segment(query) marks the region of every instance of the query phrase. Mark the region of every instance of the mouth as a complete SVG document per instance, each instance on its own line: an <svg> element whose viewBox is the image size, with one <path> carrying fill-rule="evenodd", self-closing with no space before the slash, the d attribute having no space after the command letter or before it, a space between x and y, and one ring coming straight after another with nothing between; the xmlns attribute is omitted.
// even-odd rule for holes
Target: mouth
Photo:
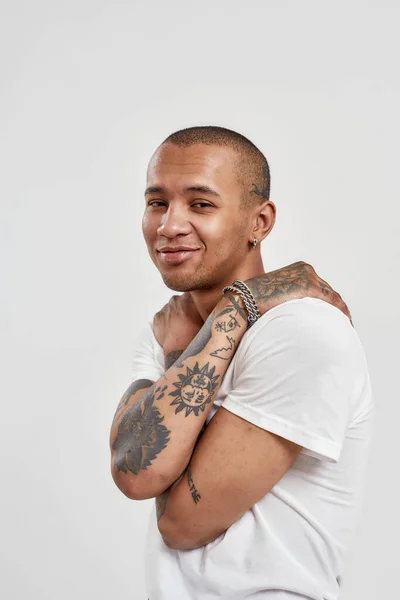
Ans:
<svg viewBox="0 0 400 600"><path fill-rule="evenodd" d="M157 253L160 258L161 262L167 265L179 265L193 257L200 249L183 249L181 250L157 250Z"/></svg>

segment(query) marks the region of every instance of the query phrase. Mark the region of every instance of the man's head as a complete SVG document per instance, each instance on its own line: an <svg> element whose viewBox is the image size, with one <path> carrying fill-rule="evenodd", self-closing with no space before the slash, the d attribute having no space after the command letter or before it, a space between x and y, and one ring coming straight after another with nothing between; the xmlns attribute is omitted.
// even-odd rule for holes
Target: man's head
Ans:
<svg viewBox="0 0 400 600"><path fill-rule="evenodd" d="M150 255L168 287L177 291L191 291L201 289L213 289L222 285L241 269L260 259L259 248L253 249L253 241L261 242L272 228L275 220L275 206L269 201L270 179L268 163L263 155L247 138L233 131L219 127L205 126L181 130L169 136L156 151L150 161L147 174L146 205L143 221L143 231Z"/></svg>

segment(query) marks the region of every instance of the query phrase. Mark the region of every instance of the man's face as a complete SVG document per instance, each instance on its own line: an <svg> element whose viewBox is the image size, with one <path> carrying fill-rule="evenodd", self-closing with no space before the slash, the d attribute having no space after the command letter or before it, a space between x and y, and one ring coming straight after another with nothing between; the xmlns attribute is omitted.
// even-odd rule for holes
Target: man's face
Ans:
<svg viewBox="0 0 400 600"><path fill-rule="evenodd" d="M235 171L236 155L233 149L201 144L185 147L167 143L159 147L151 160L148 168L145 207L142 225L143 232L150 256L161 274L165 284L171 289L178 291L191 291L199 289L214 289L229 281L248 253L247 223L249 216L240 207L241 190Z"/></svg>

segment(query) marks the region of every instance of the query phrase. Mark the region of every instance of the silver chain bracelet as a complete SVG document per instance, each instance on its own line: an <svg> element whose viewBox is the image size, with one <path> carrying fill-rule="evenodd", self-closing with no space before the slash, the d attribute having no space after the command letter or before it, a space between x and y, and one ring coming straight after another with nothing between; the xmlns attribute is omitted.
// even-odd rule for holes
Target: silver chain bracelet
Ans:
<svg viewBox="0 0 400 600"><path fill-rule="evenodd" d="M223 293L230 291L236 293L240 296L244 303L248 314L248 328L250 328L261 316L255 300L253 295L251 291L245 283L239 280L235 280L231 285L223 288Z"/></svg>
<svg viewBox="0 0 400 600"><path fill-rule="evenodd" d="M247 284L240 280L236 280L231 284L234 286L238 287L245 293L246 293L253 307L254 314L256 315L258 320L261 316L259 310L254 297L250 289L247 285Z"/></svg>

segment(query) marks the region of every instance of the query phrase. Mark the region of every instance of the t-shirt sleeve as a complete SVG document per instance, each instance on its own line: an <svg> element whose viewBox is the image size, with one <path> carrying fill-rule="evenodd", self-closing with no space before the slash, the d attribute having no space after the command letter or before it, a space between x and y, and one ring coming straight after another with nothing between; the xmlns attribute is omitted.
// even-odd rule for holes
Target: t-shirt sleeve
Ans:
<svg viewBox="0 0 400 600"><path fill-rule="evenodd" d="M308 298L285 303L267 313L245 334L243 347L238 348L233 378L233 387L222 403L223 407L255 425L303 446L302 452L318 458L336 462L339 458L348 423L355 386L354 367L352 356L354 349L354 331L347 317L337 309L322 301Z"/></svg>
<svg viewBox="0 0 400 600"><path fill-rule="evenodd" d="M132 380L147 379L153 382L157 381L163 374L165 369L164 364L164 360L162 348L158 343L153 332L152 325L149 321L141 330L138 337L135 342L131 365L132 373Z"/></svg>

